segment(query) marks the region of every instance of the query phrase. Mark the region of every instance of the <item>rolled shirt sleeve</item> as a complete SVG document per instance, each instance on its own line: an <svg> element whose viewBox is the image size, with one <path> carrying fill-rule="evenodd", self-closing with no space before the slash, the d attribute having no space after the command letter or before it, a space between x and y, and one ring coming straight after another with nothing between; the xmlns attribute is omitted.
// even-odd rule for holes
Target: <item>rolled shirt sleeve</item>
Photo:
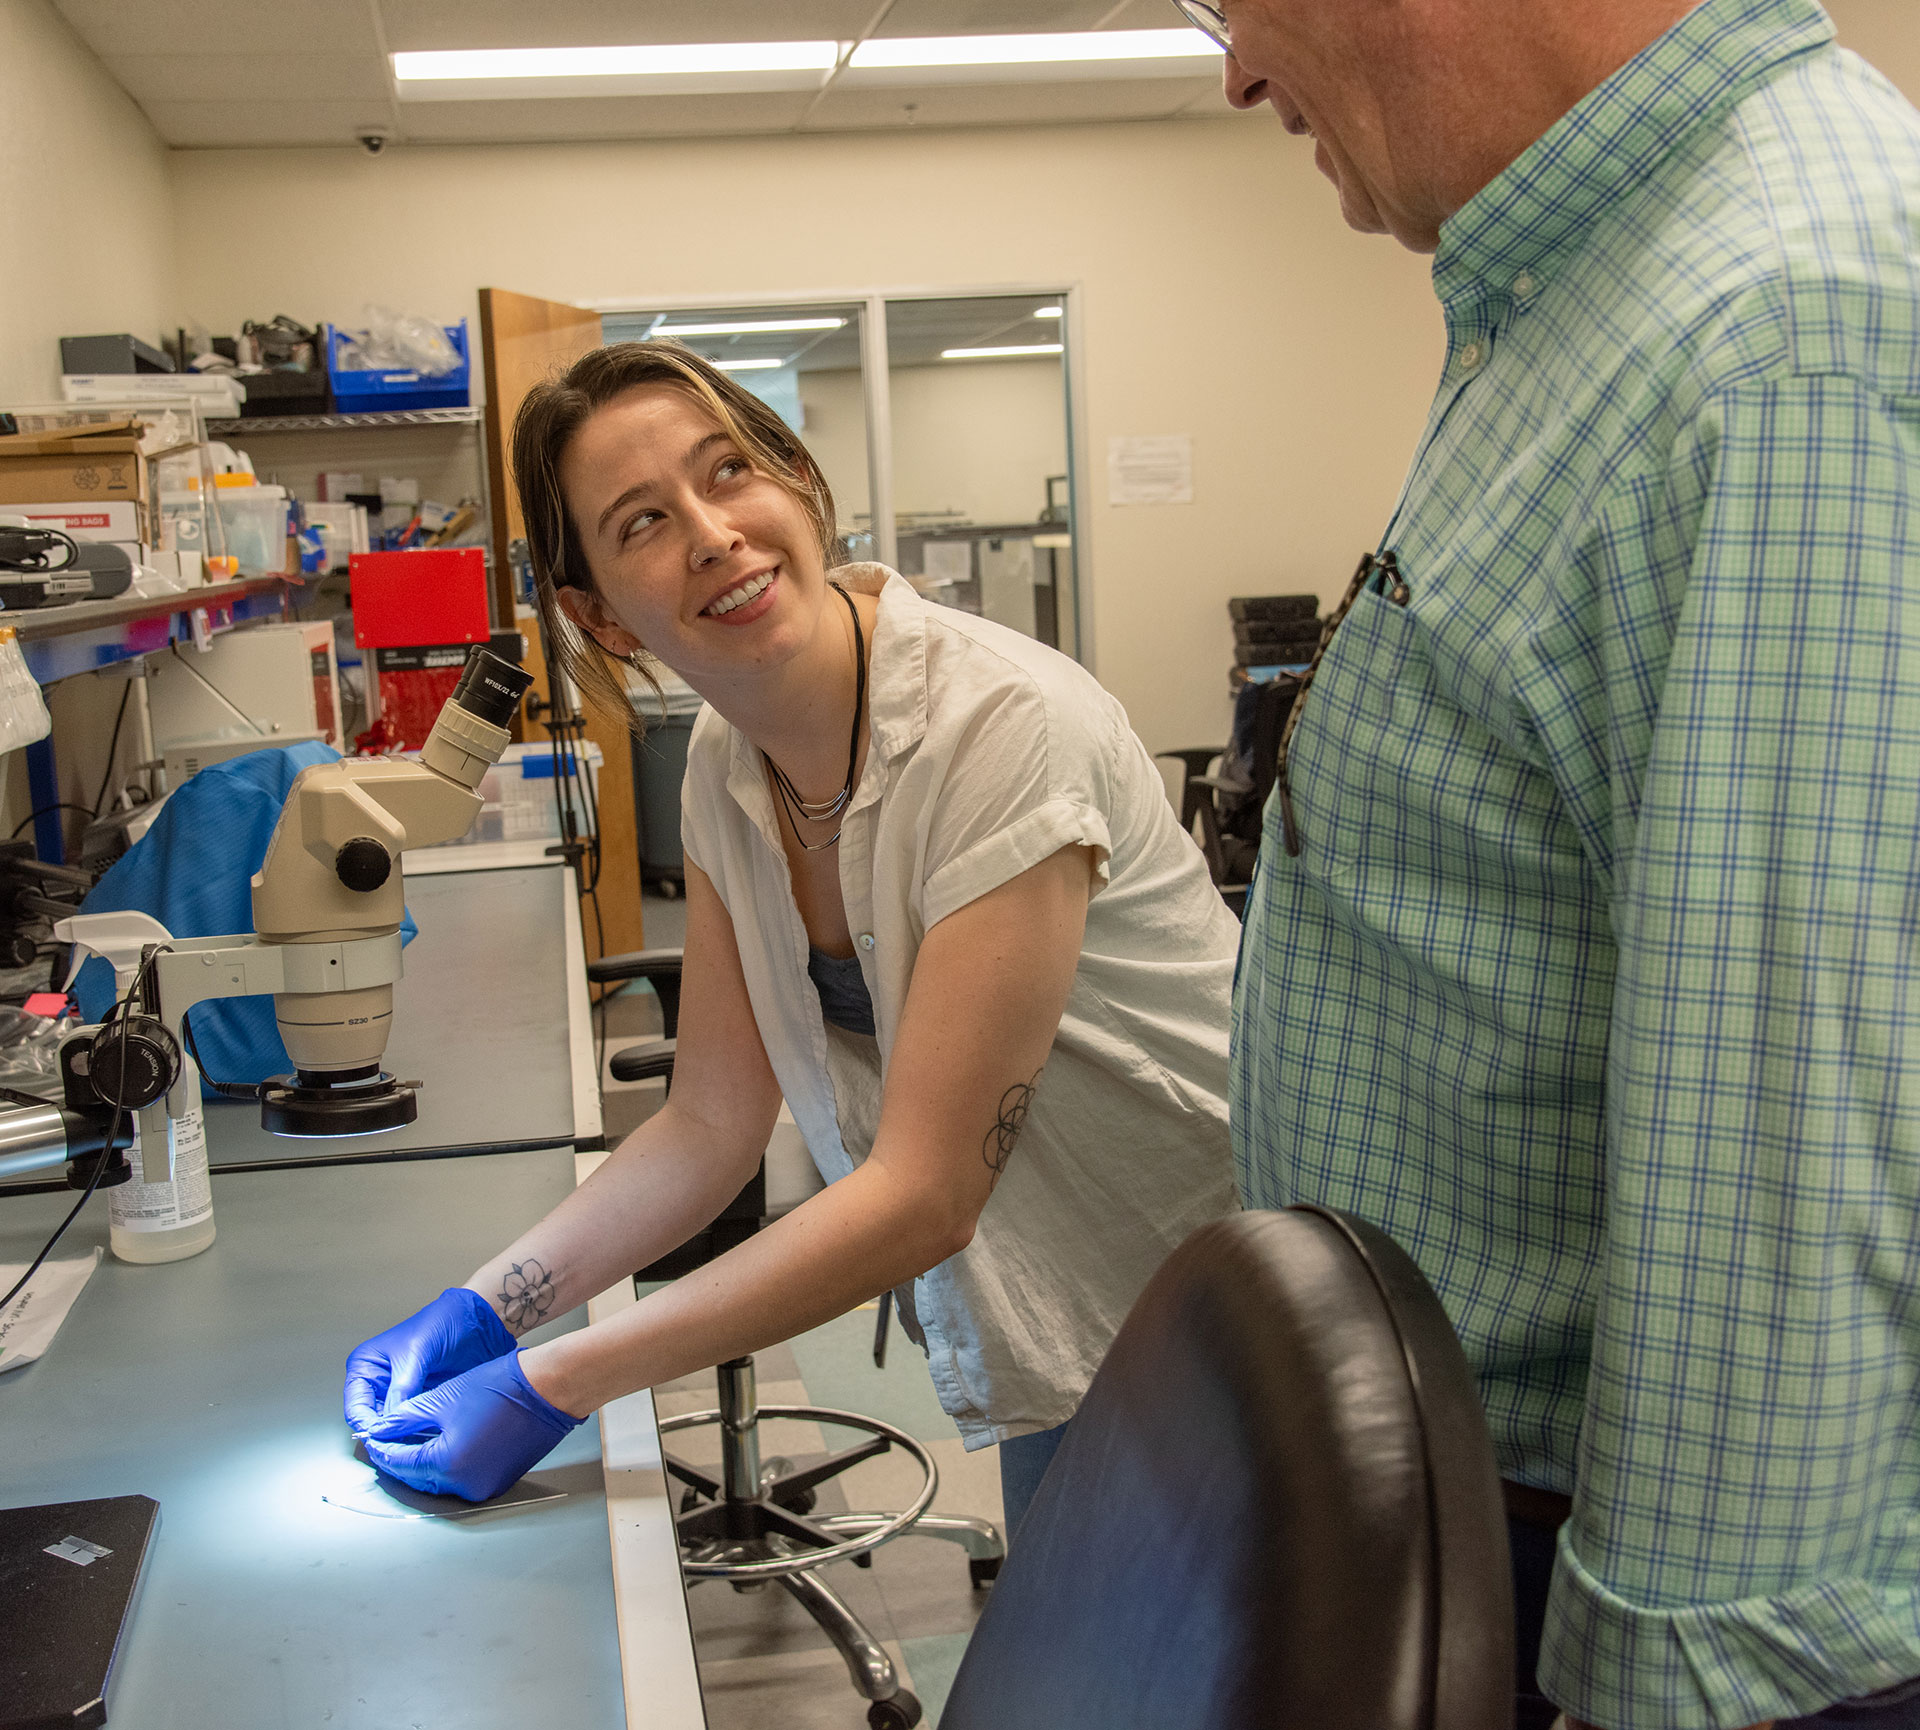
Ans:
<svg viewBox="0 0 1920 1730"><path fill-rule="evenodd" d="M1755 382L1712 399L1679 444L1666 507L1699 518L1640 786L1615 806L1617 971L1608 1053L1604 1225L1573 1517L1562 1532L1539 1674L1550 1695L1596 1725L1681 1730L1795 1716L1920 1675L1920 853L1920 405L1837 374Z"/></svg>
<svg viewBox="0 0 1920 1730"><path fill-rule="evenodd" d="M1036 683L1022 680L987 687L989 694L969 716L947 763L931 822L924 863L924 915L928 928L1069 845L1092 849L1096 892L1109 881L1112 840L1109 818L1114 795L1113 755L1119 741L1111 702L1049 703Z"/></svg>

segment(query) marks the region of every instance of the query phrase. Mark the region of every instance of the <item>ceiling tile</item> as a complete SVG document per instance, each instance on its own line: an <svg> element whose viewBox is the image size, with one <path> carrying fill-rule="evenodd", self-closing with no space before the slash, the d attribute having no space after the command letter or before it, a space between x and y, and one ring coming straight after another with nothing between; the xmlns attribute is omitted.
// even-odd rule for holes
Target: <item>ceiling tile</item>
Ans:
<svg viewBox="0 0 1920 1730"><path fill-rule="evenodd" d="M794 129L813 97L807 93L772 93L742 96L600 97L568 101L547 99L408 104L403 111L406 138L423 142L472 142L578 140L781 132Z"/></svg>
<svg viewBox="0 0 1920 1730"><path fill-rule="evenodd" d="M877 9L876 0L731 0L724 6L694 7L662 0L545 0L533 7L524 0L378 0L391 51L741 41L849 40L860 34Z"/></svg>
<svg viewBox="0 0 1920 1730"><path fill-rule="evenodd" d="M59 11L100 58L156 54L219 53L302 53L310 51L334 55L376 54L378 49L368 0L139 0L55 0Z"/></svg>
<svg viewBox="0 0 1920 1730"><path fill-rule="evenodd" d="M1197 93L1193 99L1179 111L1183 116L1198 117L1229 116L1238 113L1226 99L1222 82L1218 77L1205 80L1205 88ZM1259 112L1271 115L1271 111L1264 108Z"/></svg>
<svg viewBox="0 0 1920 1730"><path fill-rule="evenodd" d="M1169 0L1119 0L1118 4L1111 7L1101 27L1120 30L1179 28L1186 22Z"/></svg>
<svg viewBox="0 0 1920 1730"><path fill-rule="evenodd" d="M57 7L173 146L195 148L339 144L393 121L379 31L391 49L587 45L655 41L852 38L870 22L881 0L729 0L725 7L688 7L678 0L444 0L53 0ZM1216 77L1145 76L1130 66L1126 75L1054 81L1044 70L1024 68L1022 84L986 80L938 87L853 88L844 77L818 104L809 91L407 103L400 113L403 137L449 142L603 139L813 130L886 129L910 124L980 126L1133 119L1221 110ZM888 36L1160 26L1165 0L897 0L882 26Z"/></svg>
<svg viewBox="0 0 1920 1730"><path fill-rule="evenodd" d="M1055 84L959 85L921 89L832 87L808 121L808 132L893 127L908 123L923 126L1025 125L1157 118L1172 115L1216 85L1214 79L1079 81Z"/></svg>
<svg viewBox="0 0 1920 1730"><path fill-rule="evenodd" d="M387 105L377 102L314 102L275 100L234 100L214 102L152 102L142 105L165 143L182 148L266 147L296 145L345 145L363 131L391 129Z"/></svg>
<svg viewBox="0 0 1920 1730"><path fill-rule="evenodd" d="M390 91L385 69L376 56L351 57L317 54L298 56L208 54L121 56L108 57L104 64L139 103L221 103L232 99L293 98L303 101L364 101L384 106Z"/></svg>
<svg viewBox="0 0 1920 1730"><path fill-rule="evenodd" d="M885 37L938 36L995 33L1019 34L1094 29L1113 8L1116 0L896 0L876 34Z"/></svg>

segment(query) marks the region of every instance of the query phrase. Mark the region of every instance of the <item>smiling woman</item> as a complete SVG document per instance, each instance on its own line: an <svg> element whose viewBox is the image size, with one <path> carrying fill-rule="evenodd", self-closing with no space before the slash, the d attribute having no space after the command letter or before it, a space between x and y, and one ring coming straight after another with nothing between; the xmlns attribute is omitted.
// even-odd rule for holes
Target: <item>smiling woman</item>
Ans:
<svg viewBox="0 0 1920 1730"><path fill-rule="evenodd" d="M592 573L581 537L567 508L558 457L596 410L644 386L667 387L713 423L690 456L706 456L715 440L724 440L757 473L787 492L811 521L822 562L834 563L837 529L833 495L822 473L772 409L721 371L674 342L615 343L590 352L569 370L562 382L532 392L521 409L513 434L513 460L548 640L573 681L619 713L632 711L623 679L557 595L569 590L590 598L594 593ZM620 658L657 690L644 644ZM599 514L604 518L629 499L620 493Z"/></svg>
<svg viewBox="0 0 1920 1730"><path fill-rule="evenodd" d="M762 1349L890 1291L967 1446L1019 1441L1002 1474L1011 1528L1131 1303L1162 1260L1191 1230L1233 1208L1226 1124L1226 1016L1238 932L1118 704L1077 664L1006 625L931 604L882 565L836 563L834 502L816 461L776 416L711 364L672 344L643 341L599 349L526 398L513 444L542 609L580 684L609 690L627 667L665 663L707 701L689 748L684 800L687 930L674 1086L665 1104L570 1199L448 1298L374 1343L373 1361L405 1366L362 1377L348 1407L377 1463L416 1487L483 1496L523 1471L575 1420L614 1396ZM718 1214L757 1169L784 1098L828 1186L780 1221L616 1318L519 1354L510 1338L683 1243Z"/></svg>

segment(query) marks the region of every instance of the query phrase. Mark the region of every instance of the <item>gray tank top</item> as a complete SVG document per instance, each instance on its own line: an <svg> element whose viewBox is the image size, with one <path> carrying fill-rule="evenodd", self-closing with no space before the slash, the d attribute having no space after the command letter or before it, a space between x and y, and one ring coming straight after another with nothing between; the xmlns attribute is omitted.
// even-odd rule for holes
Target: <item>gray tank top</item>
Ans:
<svg viewBox="0 0 1920 1730"><path fill-rule="evenodd" d="M810 946L808 973L817 991L825 1021L848 1032L873 1037L877 1035L872 1002L857 956L836 959Z"/></svg>

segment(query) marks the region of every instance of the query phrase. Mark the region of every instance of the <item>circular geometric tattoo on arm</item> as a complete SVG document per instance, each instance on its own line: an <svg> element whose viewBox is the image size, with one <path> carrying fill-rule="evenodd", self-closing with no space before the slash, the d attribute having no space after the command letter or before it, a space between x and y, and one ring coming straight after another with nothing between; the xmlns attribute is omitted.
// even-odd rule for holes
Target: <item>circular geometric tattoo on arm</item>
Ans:
<svg viewBox="0 0 1920 1730"><path fill-rule="evenodd" d="M505 1278L499 1297L505 1325L517 1336L539 1324L547 1315L556 1299L551 1272L537 1259L523 1263L514 1263Z"/></svg>
<svg viewBox="0 0 1920 1730"><path fill-rule="evenodd" d="M997 1179L1007 1168L1016 1142L1027 1118L1040 1072L1036 1073L1031 1081L1010 1086L1004 1093L997 1109L995 1124L986 1137L983 1146L983 1159Z"/></svg>

